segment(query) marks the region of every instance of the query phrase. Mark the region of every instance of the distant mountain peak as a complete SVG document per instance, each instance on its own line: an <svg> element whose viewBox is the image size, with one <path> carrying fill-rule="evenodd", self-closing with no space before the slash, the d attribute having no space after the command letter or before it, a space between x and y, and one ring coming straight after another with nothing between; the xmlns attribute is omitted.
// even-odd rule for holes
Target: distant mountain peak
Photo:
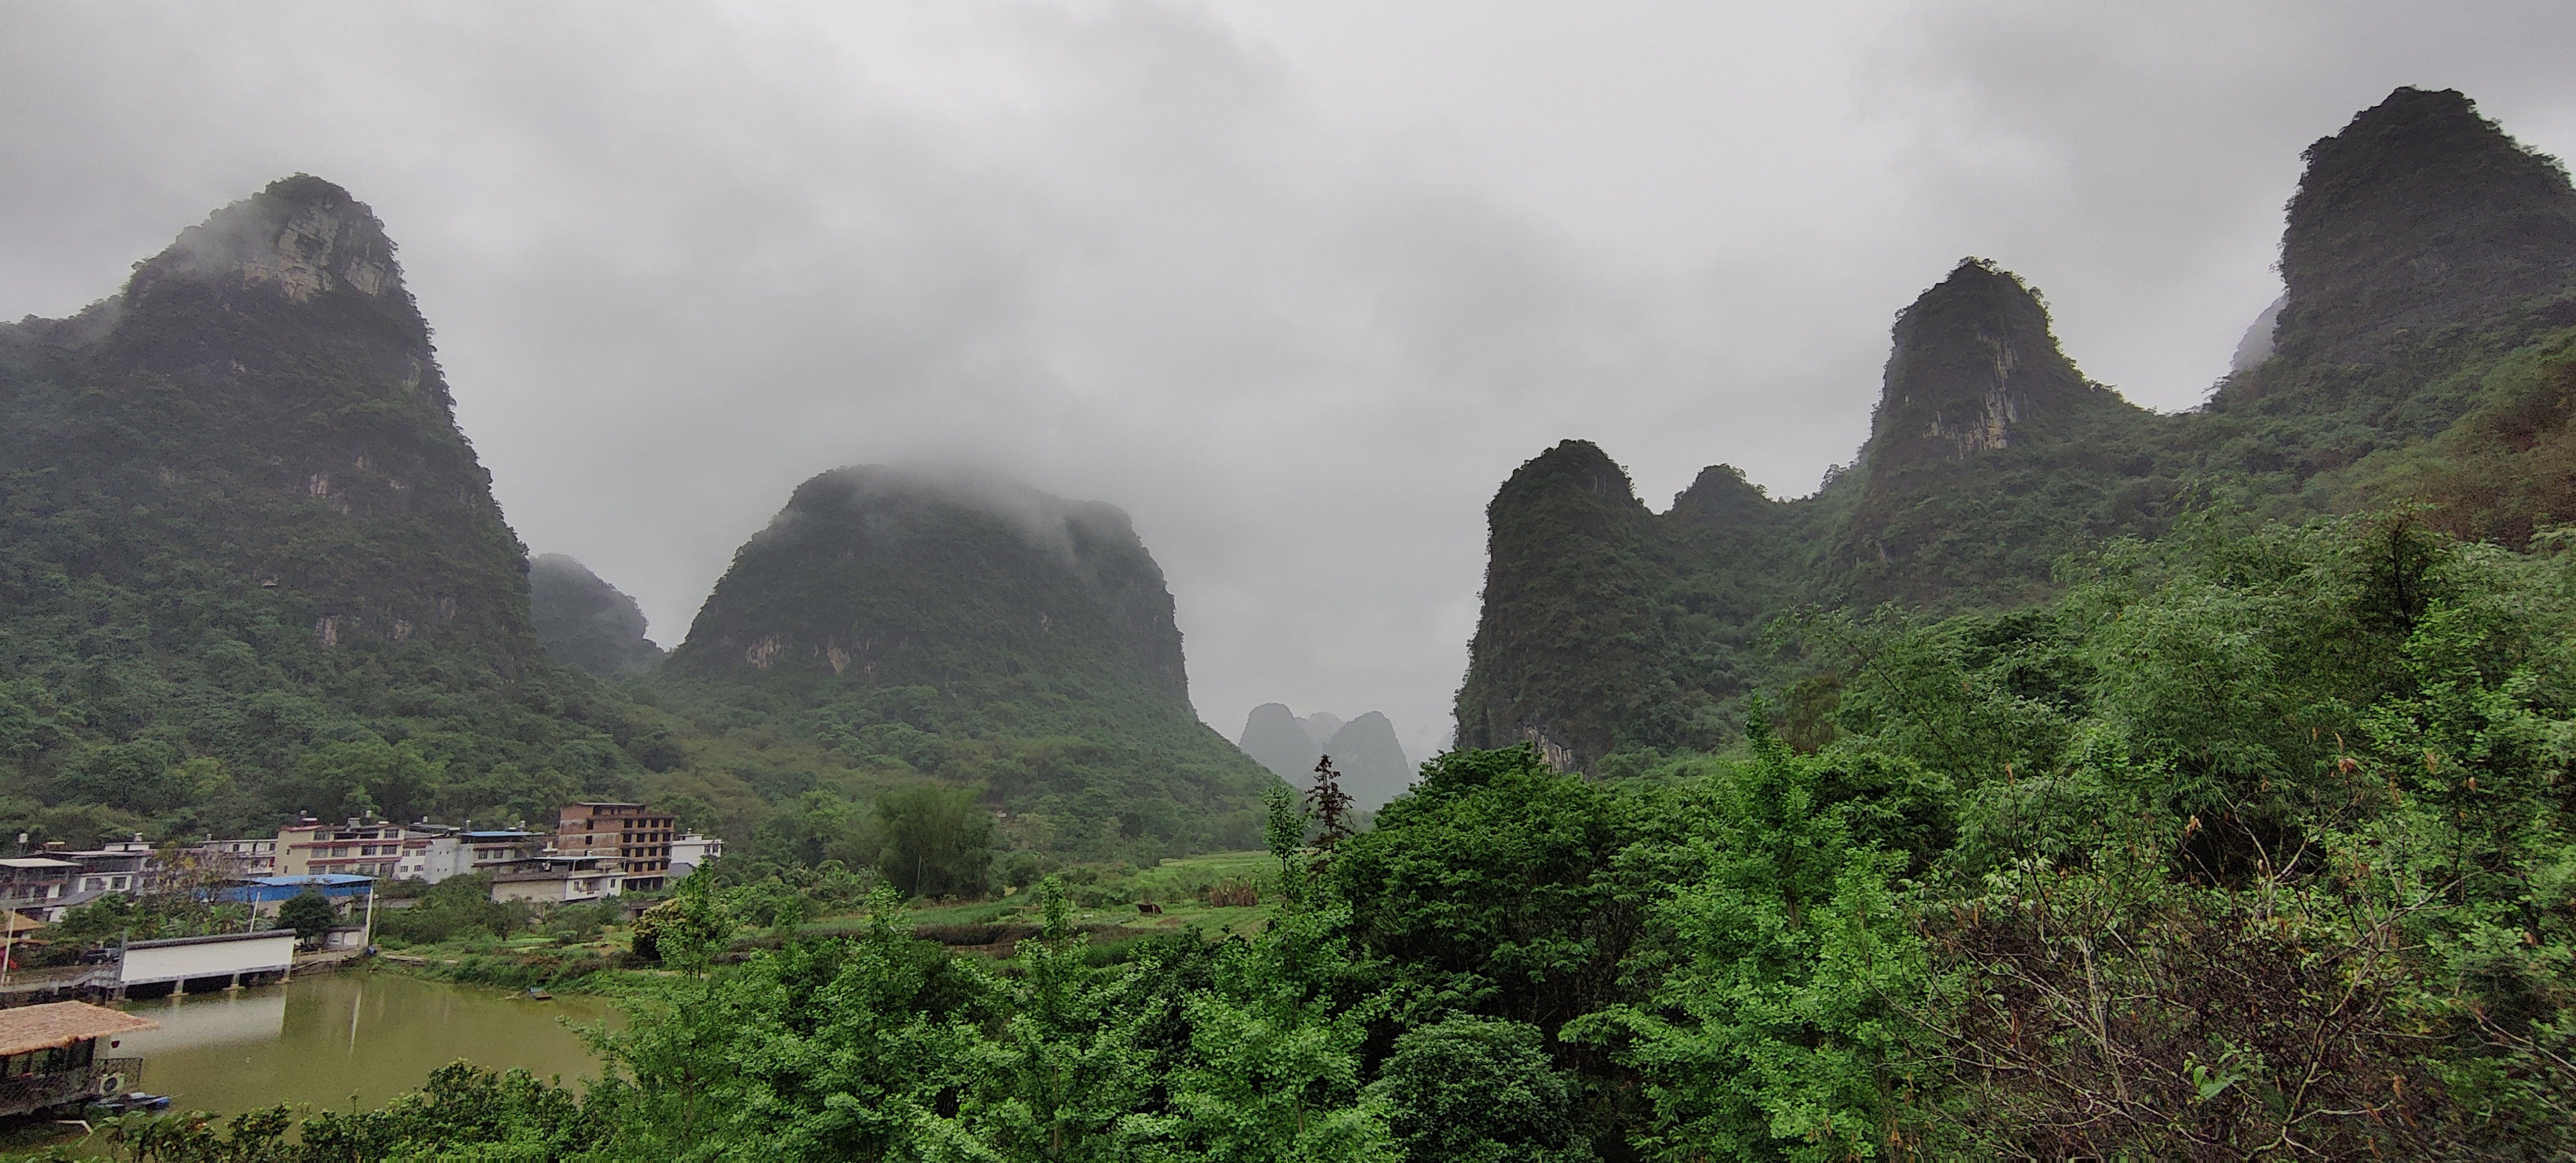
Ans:
<svg viewBox="0 0 2576 1163"><path fill-rule="evenodd" d="M1614 502L1632 502L1636 501L1632 483L1625 471L1596 444L1588 440L1567 439L1528 462L1514 476L1514 481L1535 488L1570 488L1603 497Z"/></svg>
<svg viewBox="0 0 2576 1163"><path fill-rule="evenodd" d="M2040 294L2015 274L1984 258L1967 258L1898 315L1871 440L1872 461L1882 466L1932 460L1962 461L2012 444L2030 422L2094 391L2060 349Z"/></svg>
<svg viewBox="0 0 2576 1163"><path fill-rule="evenodd" d="M272 289L299 303L333 292L346 292L372 299L403 299L404 293L392 242L371 210L340 186L320 178L299 174L273 182L259 193L218 210L202 224L186 229L168 249L139 266L128 288L128 298L145 295L170 281L231 281Z"/></svg>
<svg viewBox="0 0 2576 1163"><path fill-rule="evenodd" d="M2341 132L2310 145L2300 186L2290 203L2280 262L2287 290L2276 338L2279 355L2338 363L2372 362L2443 327L2487 316L2518 300L2565 289L2576 274L2576 194L2562 165L2517 143L2458 91L2399 88L2378 105L2356 114Z"/></svg>
<svg viewBox="0 0 2576 1163"><path fill-rule="evenodd" d="M1256 707L1249 713L1244 730L1238 738L1238 747L1256 761L1283 779L1300 784L1308 778L1321 752L1321 741L1314 739L1305 728L1305 721L1297 717L1286 704L1267 703Z"/></svg>
<svg viewBox="0 0 2576 1163"><path fill-rule="evenodd" d="M1415 775L1388 717L1373 710L1347 721L1324 711L1297 717L1285 703L1265 703L1251 710L1238 744L1241 750L1295 787L1307 786L1319 758L1329 754L1343 778L1343 787L1359 807L1371 811L1404 792Z"/></svg>
<svg viewBox="0 0 2576 1163"><path fill-rule="evenodd" d="M1298 722L1319 747L1328 746L1336 734L1346 725L1344 720L1327 712L1318 711L1299 717Z"/></svg>
<svg viewBox="0 0 2576 1163"><path fill-rule="evenodd" d="M682 671L705 674L752 672L822 673L875 684L897 674L936 676L942 667L932 660L953 650L1004 658L1078 657L1089 664L1114 654L1176 706L1187 706L1188 690L1180 633L1163 575L1124 511L1102 502L1065 499L1001 477L860 464L824 472L799 485L778 515L740 549L672 660Z"/></svg>
<svg viewBox="0 0 2576 1163"><path fill-rule="evenodd" d="M665 652L647 637L648 623L637 602L568 554L546 553L531 558L529 573L532 621L539 644L556 661L579 668L601 678L625 678L649 673L661 663Z"/></svg>

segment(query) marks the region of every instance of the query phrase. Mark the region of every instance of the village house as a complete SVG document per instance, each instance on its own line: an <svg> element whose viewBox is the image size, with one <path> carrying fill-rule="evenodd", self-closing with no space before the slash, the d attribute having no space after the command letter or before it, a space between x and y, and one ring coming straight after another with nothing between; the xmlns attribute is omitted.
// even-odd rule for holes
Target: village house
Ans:
<svg viewBox="0 0 2576 1163"><path fill-rule="evenodd" d="M416 835L404 825L368 818L350 818L337 825L306 817L283 828L278 835L275 875L290 876L329 874L394 879L402 878L404 864L423 866L431 836L425 833Z"/></svg>
<svg viewBox="0 0 2576 1163"><path fill-rule="evenodd" d="M180 856L194 859L201 870L213 876L231 878L269 875L275 873L279 840L272 838L219 840L209 835L203 842L180 849Z"/></svg>
<svg viewBox="0 0 2576 1163"><path fill-rule="evenodd" d="M496 902L519 900L555 905L593 902L622 895L629 883L618 857L550 853L510 863L494 872L491 899Z"/></svg>
<svg viewBox="0 0 2576 1163"><path fill-rule="evenodd" d="M565 807L559 814L553 849L555 855L613 857L621 862L626 886L643 892L661 888L671 866L677 817L636 803L614 802L581 802Z"/></svg>
<svg viewBox="0 0 2576 1163"><path fill-rule="evenodd" d="M544 851L548 838L545 834L516 830L458 830L433 842L428 854L426 867L419 878L434 885L454 876L495 871L514 862L534 857Z"/></svg>
<svg viewBox="0 0 2576 1163"><path fill-rule="evenodd" d="M140 1078L142 1059L112 1054L125 1034L160 1028L151 1020L75 1000L0 1009L0 1116L18 1116L122 1093Z"/></svg>
<svg viewBox="0 0 2576 1163"><path fill-rule="evenodd" d="M40 920L58 919L58 906L74 876L83 867L75 862L48 856L0 857L0 902L11 909Z"/></svg>
<svg viewBox="0 0 2576 1163"><path fill-rule="evenodd" d="M674 880L685 878L697 868L723 855L723 840L690 832L673 838L669 850L667 879Z"/></svg>

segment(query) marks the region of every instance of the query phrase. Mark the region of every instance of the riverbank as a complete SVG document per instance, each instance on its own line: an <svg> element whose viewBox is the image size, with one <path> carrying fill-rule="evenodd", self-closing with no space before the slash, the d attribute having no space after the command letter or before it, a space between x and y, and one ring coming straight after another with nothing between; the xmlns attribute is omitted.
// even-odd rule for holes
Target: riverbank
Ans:
<svg viewBox="0 0 2576 1163"><path fill-rule="evenodd" d="M373 964L295 978L284 984L130 1001L118 1008L159 1023L159 1029L123 1035L117 1053L144 1059L135 1087L172 1097L172 1111L205 1111L224 1117L286 1104L296 1111L372 1109L425 1084L432 1070L461 1059L494 1070L524 1069L537 1077L575 1084L598 1077L602 1066L581 1033L582 1026L621 1027L624 1018L609 998L577 995L539 1002L508 991L390 973ZM0 1153L35 1151L58 1145L77 1157L107 1154L107 1143L71 1124L22 1119L0 1130Z"/></svg>
<svg viewBox="0 0 2576 1163"><path fill-rule="evenodd" d="M205 1110L226 1115L285 1103L345 1110L380 1106L394 1095L420 1087L434 1069L461 1058L492 1069L524 1068L540 1078L558 1077L567 1082L598 1075L600 1063L575 1026L618 1022L620 1016L606 999L578 996L540 1003L501 990L427 980L406 974L360 969L241 991L127 1004L126 1010L159 1022L162 1028L129 1036L123 1051L144 1057L143 1088L172 1096L174 1110Z"/></svg>

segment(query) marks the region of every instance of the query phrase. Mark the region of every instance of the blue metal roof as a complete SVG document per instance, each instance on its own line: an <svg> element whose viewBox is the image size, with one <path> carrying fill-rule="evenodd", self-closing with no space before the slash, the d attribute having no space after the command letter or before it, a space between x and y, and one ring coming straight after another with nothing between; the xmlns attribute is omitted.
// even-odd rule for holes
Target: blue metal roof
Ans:
<svg viewBox="0 0 2576 1163"><path fill-rule="evenodd" d="M349 874L305 874L245 878L212 892L214 899L253 903L281 902L307 892L315 892L327 898L346 899L373 895L374 878Z"/></svg>

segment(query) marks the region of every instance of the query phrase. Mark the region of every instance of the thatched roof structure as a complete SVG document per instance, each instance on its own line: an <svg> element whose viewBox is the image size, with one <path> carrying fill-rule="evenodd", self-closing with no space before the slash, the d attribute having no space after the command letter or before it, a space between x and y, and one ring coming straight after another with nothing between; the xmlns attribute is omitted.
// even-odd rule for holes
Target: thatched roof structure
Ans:
<svg viewBox="0 0 2576 1163"><path fill-rule="evenodd" d="M0 1010L0 1057L69 1046L83 1040L160 1028L158 1022L78 1001L66 1001Z"/></svg>

